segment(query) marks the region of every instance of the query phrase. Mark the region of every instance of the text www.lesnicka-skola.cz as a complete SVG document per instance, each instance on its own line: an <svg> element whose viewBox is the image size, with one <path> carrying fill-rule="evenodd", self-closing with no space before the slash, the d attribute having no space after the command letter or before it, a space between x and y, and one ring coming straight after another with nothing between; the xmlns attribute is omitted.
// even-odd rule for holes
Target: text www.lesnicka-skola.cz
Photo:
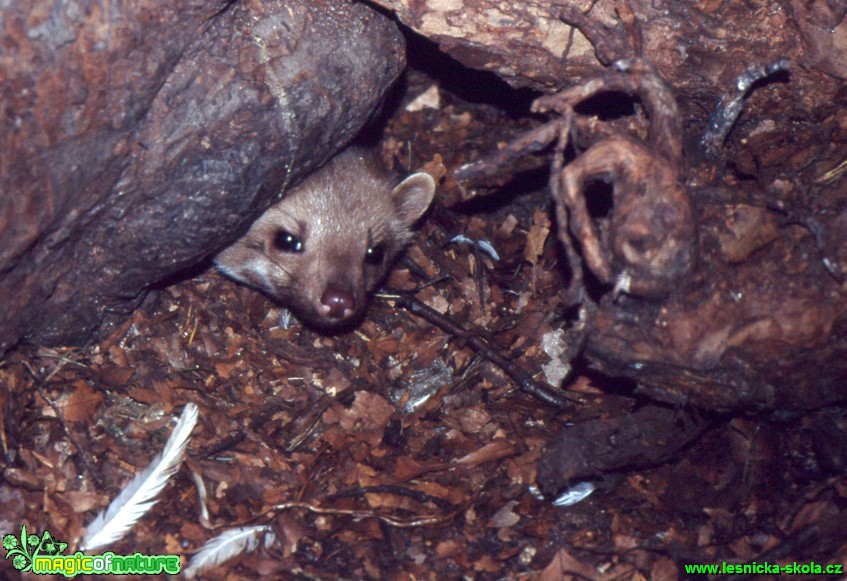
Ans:
<svg viewBox="0 0 847 581"><path fill-rule="evenodd" d="M782 565L774 563L754 563L736 564L724 562L720 564L684 564L686 574L707 574L716 575L743 574L748 575L752 574L771 575L778 574L795 575L843 575L843 564L820 565L814 562L802 563L795 562Z"/></svg>

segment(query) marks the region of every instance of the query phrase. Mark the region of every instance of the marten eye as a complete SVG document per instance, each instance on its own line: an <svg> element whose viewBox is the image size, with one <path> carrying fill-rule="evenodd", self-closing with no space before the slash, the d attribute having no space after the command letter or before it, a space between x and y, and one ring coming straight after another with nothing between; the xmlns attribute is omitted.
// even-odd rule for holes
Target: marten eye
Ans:
<svg viewBox="0 0 847 581"><path fill-rule="evenodd" d="M365 263L370 265L377 266L381 265L385 258L385 244L379 244L369 247L366 252Z"/></svg>
<svg viewBox="0 0 847 581"><path fill-rule="evenodd" d="M299 253L303 251L303 244L299 238L293 234L283 229L278 229L275 234L274 239L274 246L279 250L284 252Z"/></svg>

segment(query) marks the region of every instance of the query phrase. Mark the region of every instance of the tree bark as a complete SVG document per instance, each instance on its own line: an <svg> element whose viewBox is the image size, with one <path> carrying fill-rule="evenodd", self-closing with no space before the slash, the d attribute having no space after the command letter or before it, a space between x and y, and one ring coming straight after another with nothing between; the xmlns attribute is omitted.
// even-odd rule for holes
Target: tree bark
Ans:
<svg viewBox="0 0 847 581"><path fill-rule="evenodd" d="M5 300L0 315L0 352L22 339L37 343L81 343L104 322L114 322L133 310L149 286L204 261L228 244L289 186L355 137L405 63L402 37L392 21L359 3L335 3L330 11L316 3L287 1L191 2L164 6L157 2L42 2L6 5L0 18L2 101L7 107L0 160L0 294Z"/></svg>

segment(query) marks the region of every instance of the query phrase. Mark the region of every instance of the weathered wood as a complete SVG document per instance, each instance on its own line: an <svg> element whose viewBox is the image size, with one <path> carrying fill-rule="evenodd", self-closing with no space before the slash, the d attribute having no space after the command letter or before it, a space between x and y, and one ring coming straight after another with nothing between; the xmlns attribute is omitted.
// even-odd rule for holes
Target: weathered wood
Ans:
<svg viewBox="0 0 847 581"><path fill-rule="evenodd" d="M6 109L4 130L0 134L0 297L0 351L21 339L42 343L79 343L102 323L118 319L137 305L147 287L203 261L243 232L249 222L285 189L355 136L404 65L403 38L390 20L359 3L333 2L330 10L318 3L289 1L199 2L166 5L156 2L43 2L5 5L0 16L2 101Z"/></svg>
<svg viewBox="0 0 847 581"><path fill-rule="evenodd" d="M684 92L703 92L738 75L737 64L753 59L768 63L783 55L807 67L847 80L847 57L843 48L847 43L847 7L833 2L758 0L744 3L716 0L699 3L645 0L546 1L504 2L497 0L374 0L395 13L401 22L438 44L440 48L470 68L492 71L512 85L548 91L558 89L602 68L597 56L605 63L618 58L638 56L648 59L673 86ZM587 19L593 26L587 35L573 29L571 24L581 26Z"/></svg>
<svg viewBox="0 0 847 581"><path fill-rule="evenodd" d="M551 114L550 119L486 159L466 164L453 175L461 179L478 178L503 169L507 162L556 141L550 185L557 208L560 240L567 249L571 272L568 295L592 304L586 328L586 353L591 365L609 375L635 378L640 390L654 398L679 405L690 403L713 410L809 409L847 398L847 206L844 152L847 130L843 109L819 94L804 96L816 82L837 103L845 82L831 75L839 57L809 56L795 52L796 62L827 63L825 71L810 72L781 59L763 63L754 51L725 67L735 67L740 77L724 84L723 94L703 100L690 83L692 71L685 71L672 91L634 64L648 62L637 58L611 59L638 53L652 22L627 21L622 11L620 27L609 28L574 9L558 8L563 15L586 33L609 68L536 101L534 110ZM608 216L590 214L587 205L592 181L606 183L613 192ZM634 114L603 120L597 97L620 103L621 93L638 102ZM829 12L836 39L846 12ZM753 49L749 41L739 41L737 56ZM588 269L605 288L582 278ZM791 20L798 30L817 24ZM686 101L688 107L677 107L674 93ZM594 97L594 106L578 109ZM645 111L649 125L638 114Z"/></svg>

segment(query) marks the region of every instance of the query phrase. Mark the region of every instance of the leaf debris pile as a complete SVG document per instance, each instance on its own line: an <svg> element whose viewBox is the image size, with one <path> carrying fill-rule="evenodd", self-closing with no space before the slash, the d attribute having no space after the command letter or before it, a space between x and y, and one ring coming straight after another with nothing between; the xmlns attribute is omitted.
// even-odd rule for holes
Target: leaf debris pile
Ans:
<svg viewBox="0 0 847 581"><path fill-rule="evenodd" d="M77 547L85 526L160 449L175 416L190 401L201 409L186 461L153 510L110 550L116 553L180 554L186 559L211 538L237 526L270 526L276 541L211 569L208 578L248 579L297 573L312 578L504 578L683 579L681 563L769 561L846 562L846 413L838 408L778 418L712 418L711 429L672 462L597 479L598 490L581 503L560 509L530 493L543 446L568 423L630 414L645 405L628 381L598 376L577 360L561 410L520 390L511 376L474 348L474 337L553 393L568 372L557 359L578 316L564 291L567 274L550 219L545 167L531 157L497 200L457 202L467 196L449 176L443 181L440 203L424 223L406 262L393 273L385 298L375 298L366 322L352 334L325 338L299 326L280 328L280 309L265 298L210 271L151 294L145 304L100 344L81 349L19 349L0 366L4 468L0 492L2 532L15 532L22 522ZM403 169L455 167L523 131L529 122L443 90L436 108L399 109L389 123L383 147L387 159ZM397 294L413 298L464 331L453 334L398 307ZM409 100L434 86L432 79L412 71L408 81ZM486 241L496 252L497 260L477 242ZM472 244L450 242L459 234Z"/></svg>

